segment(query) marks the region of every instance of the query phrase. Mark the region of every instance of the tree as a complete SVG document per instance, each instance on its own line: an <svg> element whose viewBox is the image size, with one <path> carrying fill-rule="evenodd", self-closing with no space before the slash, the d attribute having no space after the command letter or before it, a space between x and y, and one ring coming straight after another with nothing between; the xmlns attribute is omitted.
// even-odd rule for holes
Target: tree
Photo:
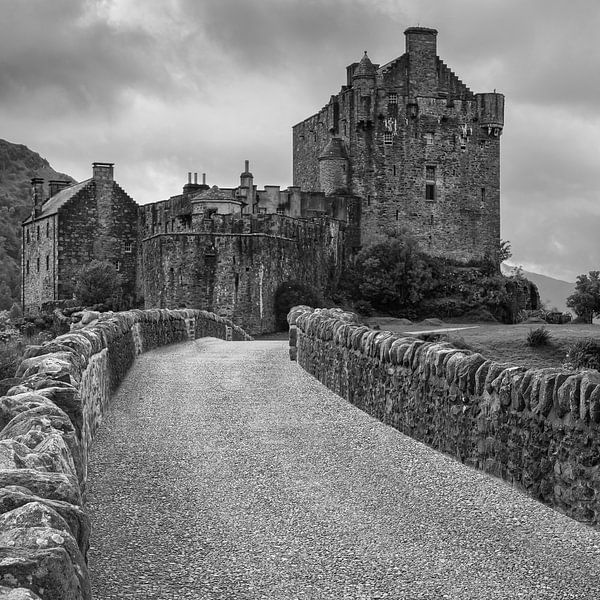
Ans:
<svg viewBox="0 0 600 600"><path fill-rule="evenodd" d="M416 242L408 233L402 232L386 236L360 251L356 258L354 269L358 290L362 299L370 302L372 306L386 312L395 313L412 307L421 300L430 288L432 277L431 269L420 253Z"/></svg>
<svg viewBox="0 0 600 600"><path fill-rule="evenodd" d="M82 268L77 278L75 286L75 294L77 298L82 304L87 306L95 304L102 303L118 298L121 292L122 284L121 277L113 264L107 261L92 260L89 264Z"/></svg>
<svg viewBox="0 0 600 600"><path fill-rule="evenodd" d="M567 306L573 309L577 315L590 324L594 317L600 317L600 271L590 271L588 275L582 274L577 277L575 288L575 292L567 298Z"/></svg>

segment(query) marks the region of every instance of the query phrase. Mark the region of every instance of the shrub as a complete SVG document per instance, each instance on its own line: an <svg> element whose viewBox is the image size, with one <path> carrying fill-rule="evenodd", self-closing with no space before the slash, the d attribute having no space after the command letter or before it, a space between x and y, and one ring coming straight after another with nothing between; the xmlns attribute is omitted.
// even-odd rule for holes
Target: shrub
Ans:
<svg viewBox="0 0 600 600"><path fill-rule="evenodd" d="M116 299L121 294L122 284L121 278L116 268L112 263L105 261L92 260L89 264L84 267L79 273L75 287L75 293L78 300L83 304L87 306Z"/></svg>
<svg viewBox="0 0 600 600"><path fill-rule="evenodd" d="M600 342L591 338L586 338L575 343L569 348L566 359L570 366L576 369L595 369L600 371Z"/></svg>
<svg viewBox="0 0 600 600"><path fill-rule="evenodd" d="M527 335L527 345L532 347L536 347L545 346L549 344L551 339L551 335L549 331L544 327L540 327L536 329L530 329Z"/></svg>

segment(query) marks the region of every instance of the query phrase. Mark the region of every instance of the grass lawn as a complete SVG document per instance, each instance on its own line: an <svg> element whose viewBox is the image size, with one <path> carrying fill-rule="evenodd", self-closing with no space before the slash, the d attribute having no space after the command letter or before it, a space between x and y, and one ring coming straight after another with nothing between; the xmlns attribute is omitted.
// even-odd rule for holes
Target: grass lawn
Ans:
<svg viewBox="0 0 600 600"><path fill-rule="evenodd" d="M527 324L508 325L495 323L445 323L437 327L426 324L403 325L396 319L385 317L373 317L366 320L367 324L372 327L378 324L381 329L400 333L415 333L421 331L432 331L448 328L471 327L468 329L439 333L445 336L458 347L466 347L492 360L537 368L552 367L559 367L564 363L569 346L582 339L591 338L600 341L600 325L568 324L561 325ZM544 326L551 333L550 345L538 347L531 347L526 344L527 335L530 330Z"/></svg>

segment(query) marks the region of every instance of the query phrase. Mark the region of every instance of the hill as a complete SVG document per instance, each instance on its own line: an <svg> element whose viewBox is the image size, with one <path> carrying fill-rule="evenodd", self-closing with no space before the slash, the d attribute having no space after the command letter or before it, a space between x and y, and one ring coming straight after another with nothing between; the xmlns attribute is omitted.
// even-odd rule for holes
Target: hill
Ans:
<svg viewBox="0 0 600 600"><path fill-rule="evenodd" d="M556 308L560 311L573 313L572 309L569 309L566 304L567 297L575 292L575 283L557 279L540 274L526 271L522 271L523 276L535 283L539 291L541 301L548 309ZM505 274L510 274L514 271L515 267L502 263L502 272Z"/></svg>
<svg viewBox="0 0 600 600"><path fill-rule="evenodd" d="M20 262L21 240L21 224L31 210L30 181L32 177L43 177L46 182L51 179L66 179L74 181L72 177L56 171L51 167L47 160L25 146L0 139L0 310L10 308L13 302L20 303Z"/></svg>

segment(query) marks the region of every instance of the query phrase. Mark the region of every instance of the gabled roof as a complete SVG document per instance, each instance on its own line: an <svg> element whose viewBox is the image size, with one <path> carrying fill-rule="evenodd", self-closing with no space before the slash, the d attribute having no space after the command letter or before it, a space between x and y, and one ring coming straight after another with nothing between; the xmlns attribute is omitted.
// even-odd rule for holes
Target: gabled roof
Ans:
<svg viewBox="0 0 600 600"><path fill-rule="evenodd" d="M211 189L203 190L191 197L191 203L206 201L208 202L221 201L228 201L226 202L236 201L233 189L221 189L214 185Z"/></svg>
<svg viewBox="0 0 600 600"><path fill-rule="evenodd" d="M61 190L43 203L41 213L36 218L36 220L56 214L62 206L91 183L92 179L91 178L84 181L65 188ZM33 219L30 215L23 223L31 222Z"/></svg>

